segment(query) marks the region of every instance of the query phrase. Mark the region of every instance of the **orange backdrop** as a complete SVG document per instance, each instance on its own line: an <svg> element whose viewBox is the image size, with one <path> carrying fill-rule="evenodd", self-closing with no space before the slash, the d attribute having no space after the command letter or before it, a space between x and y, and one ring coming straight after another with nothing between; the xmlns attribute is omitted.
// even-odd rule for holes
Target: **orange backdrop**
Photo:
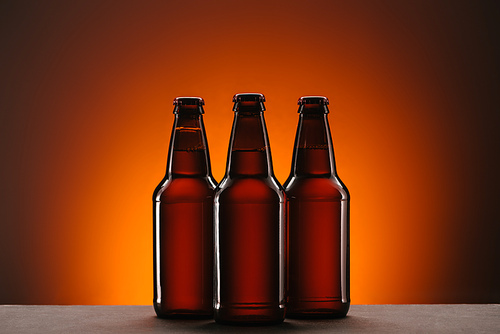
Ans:
<svg viewBox="0 0 500 334"><path fill-rule="evenodd" d="M223 177L232 119L232 94L240 92L262 92L267 97L266 116L276 177L283 183L288 176L298 115L296 101L302 95L324 95L330 98L330 119L339 175L351 191L351 292L353 304L500 302L498 258L499 215L497 207L498 190L499 94L498 6L494 2L454 1L199 1L2 1L0 5L0 151L1 155L0 248L0 303L57 304L151 304L152 298L152 192L164 174L172 120L172 100L177 96L201 96L206 100L205 121L214 176L218 181Z"/></svg>

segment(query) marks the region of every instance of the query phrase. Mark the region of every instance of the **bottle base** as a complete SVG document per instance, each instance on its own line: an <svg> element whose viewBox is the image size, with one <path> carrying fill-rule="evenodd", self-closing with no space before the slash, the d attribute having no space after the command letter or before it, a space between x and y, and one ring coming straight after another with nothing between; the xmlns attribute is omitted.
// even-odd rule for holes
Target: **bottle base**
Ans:
<svg viewBox="0 0 500 334"><path fill-rule="evenodd" d="M275 325L283 322L285 317L285 309L281 306L268 307L256 306L234 306L230 307L221 307L215 310L214 314L214 318L217 323L226 325L245 326L256 326Z"/></svg>
<svg viewBox="0 0 500 334"><path fill-rule="evenodd" d="M289 304L287 308L286 317L292 319L327 319L344 318L347 314L351 303L339 303L341 302L332 303L336 305L323 305L326 303L310 302L303 302L298 305Z"/></svg>
<svg viewBox="0 0 500 334"><path fill-rule="evenodd" d="M213 319L213 310L198 310L176 309L163 310L156 304L154 304L155 311L158 318L167 319L200 319L198 320L207 319Z"/></svg>
<svg viewBox="0 0 500 334"><path fill-rule="evenodd" d="M197 320L206 320L213 319L213 315L212 314L208 315L204 314L188 313L174 313L158 314L157 312L157 317L163 319L176 319Z"/></svg>

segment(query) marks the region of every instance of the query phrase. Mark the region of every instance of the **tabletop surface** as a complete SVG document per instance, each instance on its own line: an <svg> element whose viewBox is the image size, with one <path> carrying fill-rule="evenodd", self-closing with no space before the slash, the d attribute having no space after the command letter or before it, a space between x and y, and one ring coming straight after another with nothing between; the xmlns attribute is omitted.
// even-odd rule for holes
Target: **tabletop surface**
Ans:
<svg viewBox="0 0 500 334"><path fill-rule="evenodd" d="M156 317L152 306L68 306L30 305L0 305L0 333L235 333L275 332L306 333L358 333L362 332L381 333L500 333L500 304L448 304L446 305L352 305L347 317L342 319L320 320L293 320L287 319L280 325L253 327L239 327L219 325L212 320L165 320Z"/></svg>

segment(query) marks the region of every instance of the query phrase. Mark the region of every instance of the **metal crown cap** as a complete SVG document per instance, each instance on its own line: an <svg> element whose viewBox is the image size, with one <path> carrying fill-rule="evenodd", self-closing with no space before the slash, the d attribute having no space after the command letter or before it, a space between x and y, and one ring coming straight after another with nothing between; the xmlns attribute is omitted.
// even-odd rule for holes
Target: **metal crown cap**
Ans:
<svg viewBox="0 0 500 334"><path fill-rule="evenodd" d="M325 105L329 105L329 101L327 97L323 96L303 96L298 99L298 105L313 104Z"/></svg>
<svg viewBox="0 0 500 334"><path fill-rule="evenodd" d="M238 93L240 94L235 94L233 97L233 102L265 102L265 97L263 94L257 93Z"/></svg>
<svg viewBox="0 0 500 334"><path fill-rule="evenodd" d="M201 106L205 105L203 98L199 97L176 97L173 102L173 105L178 105L176 106L185 105L196 105Z"/></svg>

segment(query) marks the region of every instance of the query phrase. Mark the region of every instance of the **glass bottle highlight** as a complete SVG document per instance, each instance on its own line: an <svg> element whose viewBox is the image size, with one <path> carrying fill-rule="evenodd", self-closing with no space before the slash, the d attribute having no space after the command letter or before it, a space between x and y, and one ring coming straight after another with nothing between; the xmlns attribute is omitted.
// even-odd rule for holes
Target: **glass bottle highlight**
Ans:
<svg viewBox="0 0 500 334"><path fill-rule="evenodd" d="M283 189L274 176L267 132L263 114L265 97L261 94L236 94L233 99L235 112L229 149L225 176L217 188L215 198L215 277L214 314L216 322L234 324L269 324L282 322L284 318L285 286L285 252L284 207L285 197Z"/></svg>
<svg viewBox="0 0 500 334"><path fill-rule="evenodd" d="M154 242L154 307L158 317L175 318L211 318L213 314L213 200L216 183L212 176L208 148L203 120L203 99L195 97L179 97L174 100L174 110L175 118L170 141L166 175L154 192L153 198Z"/></svg>
<svg viewBox="0 0 500 334"><path fill-rule="evenodd" d="M288 293L287 318L327 318L344 317L347 313L350 305L349 282L349 191L337 175L333 147L328 119L328 98L319 96L306 96L299 99L299 117L290 176L284 185L288 201L288 231L289 235L288 252Z"/></svg>

